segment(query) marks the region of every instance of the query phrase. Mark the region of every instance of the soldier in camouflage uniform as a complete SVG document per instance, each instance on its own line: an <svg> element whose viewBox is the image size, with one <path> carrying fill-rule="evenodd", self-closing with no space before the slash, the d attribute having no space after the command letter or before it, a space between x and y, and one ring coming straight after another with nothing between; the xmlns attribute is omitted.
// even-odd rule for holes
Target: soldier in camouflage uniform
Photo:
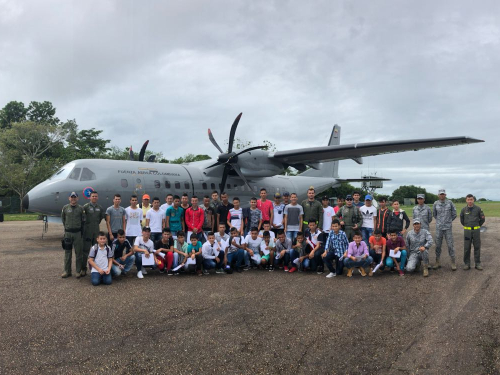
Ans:
<svg viewBox="0 0 500 375"><path fill-rule="evenodd" d="M355 231L358 230L358 225L362 220L359 208L353 205L353 199L351 195L346 195L346 204L338 210L335 216L340 222L344 231L348 238L349 242L353 242L353 236Z"/></svg>
<svg viewBox="0 0 500 375"><path fill-rule="evenodd" d="M90 202L85 204L83 207L85 217L84 234L84 242L83 253L84 261L88 258L89 252L91 247L96 243L96 239L98 234L100 230L99 227L100 223L106 216L106 211L97 203L98 199L98 194L96 191L92 191L90 198ZM85 261L82 269L81 276L85 276L87 271L87 264Z"/></svg>
<svg viewBox="0 0 500 375"><path fill-rule="evenodd" d="M429 249L433 243L432 236L428 230L421 228L421 224L419 218L413 221L413 230L407 233L406 243L409 254L409 258L406 267L406 271L410 273L414 271L419 263L422 262L423 270L423 276L428 277L429 253Z"/></svg>
<svg viewBox="0 0 500 375"><path fill-rule="evenodd" d="M468 194L466 198L467 206L462 209L460 215L460 219L461 223L464 227L464 270L470 269L470 259L471 245L474 244L474 256L475 268L479 270L483 269L480 259L480 249L481 245L480 236L480 227L485 223L485 216L481 208L474 204L475 200L473 194Z"/></svg>
<svg viewBox="0 0 500 375"><path fill-rule="evenodd" d="M457 216L456 208L452 202L446 199L446 193L444 189L440 189L439 192L439 200L433 203L433 216L436 220L436 262L433 268L437 269L441 267L440 262L441 248L443 240L443 236L445 237L452 264L452 270L455 271L456 269L455 254L453 242L452 227L452 222Z"/></svg>
<svg viewBox="0 0 500 375"><path fill-rule="evenodd" d="M77 278L80 278L84 262L86 262L83 257L83 244L82 233L84 216L84 212L82 206L78 205L78 196L76 192L72 192L69 197L69 204L65 205L62 210L61 217L64 228L64 239L71 242L71 248L65 249L64 264L64 271L61 278L66 278L72 275L71 269L72 257L72 248L75 248L75 258Z"/></svg>
<svg viewBox="0 0 500 375"><path fill-rule="evenodd" d="M421 228L430 231L430 224L432 221L432 212L429 206L425 204L425 194L417 194L417 205L413 209L413 220L418 219L421 224Z"/></svg>

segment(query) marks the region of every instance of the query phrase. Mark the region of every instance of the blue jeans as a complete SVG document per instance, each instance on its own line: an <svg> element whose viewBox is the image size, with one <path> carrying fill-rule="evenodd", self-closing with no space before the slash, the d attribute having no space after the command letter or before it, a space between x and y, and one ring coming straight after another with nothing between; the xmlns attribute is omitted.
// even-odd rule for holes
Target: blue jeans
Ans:
<svg viewBox="0 0 500 375"><path fill-rule="evenodd" d="M297 234L300 231L286 231L286 237L292 241L296 238Z"/></svg>
<svg viewBox="0 0 500 375"><path fill-rule="evenodd" d="M117 265L113 264L112 266L111 273L114 276L119 276L119 275L128 273L132 267L135 261L135 255L131 255L124 260L126 261L123 261L119 258L118 258L114 260L120 264L125 266L123 270L123 272Z"/></svg>
<svg viewBox="0 0 500 375"><path fill-rule="evenodd" d="M310 260L309 258L305 258L302 263L302 269L304 270L310 267Z"/></svg>
<svg viewBox="0 0 500 375"><path fill-rule="evenodd" d="M368 256L368 257L362 260L358 261L353 261L353 260L349 258L345 258L344 261L344 263L345 267L349 268L360 267L366 268L367 267L373 262L373 258L370 256Z"/></svg>
<svg viewBox="0 0 500 375"><path fill-rule="evenodd" d="M110 285L112 282L112 278L111 273L102 275L98 272L91 272L91 282L93 286L97 286L101 284L101 283L105 285Z"/></svg>
<svg viewBox="0 0 500 375"><path fill-rule="evenodd" d="M361 227L362 238L364 242L365 242L368 247L369 245L369 238L372 234L374 229L373 228Z"/></svg>
<svg viewBox="0 0 500 375"><path fill-rule="evenodd" d="M230 253L227 254L227 264L230 265L235 261L236 262L236 266L237 268L241 267L242 264L244 259L244 250L242 249L238 249L237 251Z"/></svg>
<svg viewBox="0 0 500 375"><path fill-rule="evenodd" d="M275 265L277 265L277 266L282 262L284 266L289 267L289 266L293 267L297 266L293 263L295 259L299 257L299 252L293 249L292 249L289 251L287 251L283 257L279 259L275 260ZM276 251L276 255L280 252Z"/></svg>
<svg viewBox="0 0 500 375"><path fill-rule="evenodd" d="M219 261L220 262L216 262L215 259L204 259L203 261L203 265L204 269L211 269L215 268L220 269L223 267L224 257L224 251L220 251L218 255Z"/></svg>
<svg viewBox="0 0 500 375"><path fill-rule="evenodd" d="M400 269L402 270L406 269L405 268L407 257L407 251L405 250L400 250L401 254L400 258L398 262L400 263ZM392 258L388 256L385 259L385 266L389 267L390 268L395 267L395 264ZM387 252L389 252L388 249Z"/></svg>
<svg viewBox="0 0 500 375"><path fill-rule="evenodd" d="M329 251L323 260L326 265L331 273L336 273L336 275L342 275L343 271L344 263L343 261L340 261L340 257L336 255L334 251ZM335 269L333 266L333 262L335 262Z"/></svg>

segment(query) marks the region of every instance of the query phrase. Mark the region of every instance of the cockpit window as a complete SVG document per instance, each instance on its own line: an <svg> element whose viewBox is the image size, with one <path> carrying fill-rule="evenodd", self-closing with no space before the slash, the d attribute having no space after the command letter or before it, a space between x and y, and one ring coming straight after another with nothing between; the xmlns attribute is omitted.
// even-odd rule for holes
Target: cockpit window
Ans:
<svg viewBox="0 0 500 375"><path fill-rule="evenodd" d="M74 168L70 175L69 174L69 178L74 180L78 180L79 176L80 176L81 168Z"/></svg>
<svg viewBox="0 0 500 375"><path fill-rule="evenodd" d="M50 180L63 180L67 178L68 177L75 166L75 164L74 163L70 163L64 166L53 175L50 178Z"/></svg>
<svg viewBox="0 0 500 375"><path fill-rule="evenodd" d="M85 181L96 180L96 176L94 172L93 172L89 169L85 167L82 172L80 179L80 181Z"/></svg>

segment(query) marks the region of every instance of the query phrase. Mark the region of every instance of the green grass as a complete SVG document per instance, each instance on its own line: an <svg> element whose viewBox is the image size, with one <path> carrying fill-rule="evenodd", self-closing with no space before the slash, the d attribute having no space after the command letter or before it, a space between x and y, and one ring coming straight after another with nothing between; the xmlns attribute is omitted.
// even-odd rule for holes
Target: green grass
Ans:
<svg viewBox="0 0 500 375"><path fill-rule="evenodd" d="M491 217L500 217L500 202L476 202L477 205L482 208L486 218ZM414 205L410 206L402 206L403 210L407 213L410 218L412 218L412 212ZM457 210L457 214L459 215L461 210L467 204L463 203L456 203L455 206ZM428 206L432 209L432 203Z"/></svg>
<svg viewBox="0 0 500 375"><path fill-rule="evenodd" d="M20 214L4 214L4 220L7 221L31 221L38 220L39 214L31 213L24 213Z"/></svg>

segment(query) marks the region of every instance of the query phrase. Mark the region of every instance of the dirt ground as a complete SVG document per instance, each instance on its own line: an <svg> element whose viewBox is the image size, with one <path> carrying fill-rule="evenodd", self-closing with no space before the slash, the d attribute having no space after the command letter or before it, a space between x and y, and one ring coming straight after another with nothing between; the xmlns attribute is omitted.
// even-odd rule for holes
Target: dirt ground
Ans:
<svg viewBox="0 0 500 375"><path fill-rule="evenodd" d="M135 268L127 278L116 279L109 287L91 287L90 277L62 279L63 252L59 245L63 226L52 224L42 240L42 222L0 222L0 374L54 373L75 374L86 373L125 374L173 372L187 374L214 373L417 374L500 374L500 280L497 274L500 267L498 252L500 217L486 221L487 230L483 235L482 260L484 271L461 269L463 253L463 235L459 224L455 222L454 235L459 270L452 272L445 245L442 258L443 268L424 278L419 274L400 276L391 272L363 278L357 272L351 280L344 276L331 279L317 274L252 271L232 275L188 276L171 276L149 272L142 281L135 277ZM432 247L431 262L435 259Z"/></svg>

